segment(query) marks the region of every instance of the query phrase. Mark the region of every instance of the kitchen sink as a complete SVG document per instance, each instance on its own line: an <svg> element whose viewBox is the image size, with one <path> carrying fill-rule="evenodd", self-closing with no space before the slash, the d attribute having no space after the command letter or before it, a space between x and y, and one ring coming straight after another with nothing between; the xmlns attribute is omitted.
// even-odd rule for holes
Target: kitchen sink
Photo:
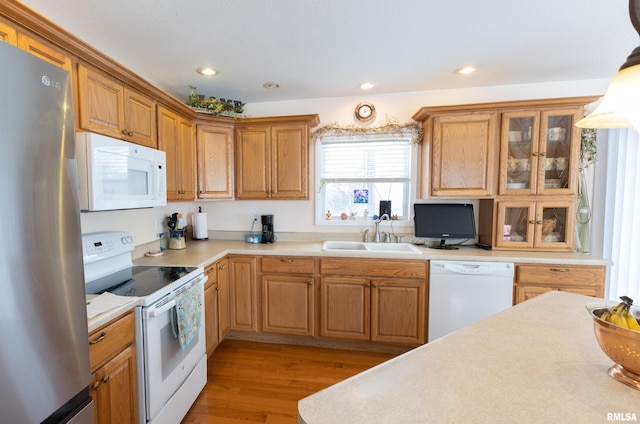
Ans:
<svg viewBox="0 0 640 424"><path fill-rule="evenodd" d="M422 254L421 250L412 244L408 243L371 243L352 241L325 241L322 246L322 251L353 251L397 253Z"/></svg>

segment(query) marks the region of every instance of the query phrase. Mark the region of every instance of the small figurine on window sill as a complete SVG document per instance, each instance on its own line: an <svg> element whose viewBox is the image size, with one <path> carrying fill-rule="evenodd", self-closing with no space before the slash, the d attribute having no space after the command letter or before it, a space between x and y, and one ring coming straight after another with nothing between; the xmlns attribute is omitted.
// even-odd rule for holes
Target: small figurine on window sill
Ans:
<svg viewBox="0 0 640 424"><path fill-rule="evenodd" d="M331 220L331 217L332 215L329 209L325 215L326 216L326 220Z"/></svg>

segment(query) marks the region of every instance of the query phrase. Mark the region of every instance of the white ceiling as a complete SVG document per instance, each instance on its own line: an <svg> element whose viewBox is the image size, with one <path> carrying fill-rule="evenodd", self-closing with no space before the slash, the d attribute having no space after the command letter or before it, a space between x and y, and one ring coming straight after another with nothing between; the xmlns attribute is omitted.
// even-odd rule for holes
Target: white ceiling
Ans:
<svg viewBox="0 0 640 424"><path fill-rule="evenodd" d="M628 55L640 42L629 20L627 0L222 0L22 0L30 7L178 99L185 101L191 84L202 94L247 102L258 102L361 95L359 85L366 81L374 83L373 94L443 89L611 78ZM204 65L214 66L220 73L216 77L204 77L196 74L195 69ZM454 70L468 64L477 66L477 73L467 76L455 75ZM265 82L279 83L281 88L269 90L262 87Z"/></svg>

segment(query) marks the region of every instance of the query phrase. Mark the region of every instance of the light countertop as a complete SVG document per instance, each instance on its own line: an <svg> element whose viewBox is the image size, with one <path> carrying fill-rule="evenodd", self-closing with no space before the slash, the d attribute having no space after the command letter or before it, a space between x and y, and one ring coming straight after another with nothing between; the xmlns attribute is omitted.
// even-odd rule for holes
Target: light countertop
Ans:
<svg viewBox="0 0 640 424"><path fill-rule="evenodd" d="M457 250L443 250L427 248L423 246L418 246L422 254L402 253L392 253L381 251L372 252L354 251L322 251L322 242L312 241L281 241L271 244L249 244L243 241L235 240L209 240L205 241L188 241L186 249L174 250L165 250L160 257L141 257L134 260L135 264L146 265L204 266L229 254L307 256L336 257L409 259L416 260L453 260L476 261L503 261L507 262L578 265L610 265L610 261L590 255L579 253L502 251L494 250L489 251L473 247L462 247Z"/></svg>
<svg viewBox="0 0 640 424"><path fill-rule="evenodd" d="M602 423L610 421L608 414L619 413L640 415L640 393L608 376L607 370L613 363L599 348L595 338L592 319L584 305L598 303L597 299L564 292L552 291L425 345L301 400L298 405L300 424L348 423L352 424L401 423Z"/></svg>

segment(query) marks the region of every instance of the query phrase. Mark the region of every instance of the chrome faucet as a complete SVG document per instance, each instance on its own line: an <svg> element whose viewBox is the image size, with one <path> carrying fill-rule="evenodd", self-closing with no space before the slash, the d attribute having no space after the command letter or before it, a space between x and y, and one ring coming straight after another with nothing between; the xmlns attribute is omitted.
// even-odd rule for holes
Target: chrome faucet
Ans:
<svg viewBox="0 0 640 424"><path fill-rule="evenodd" d="M369 229L366 229L364 232L363 236L363 240L366 244L369 240Z"/></svg>
<svg viewBox="0 0 640 424"><path fill-rule="evenodd" d="M374 221L375 223L375 227L374 242L379 244L380 240L380 235L379 226L380 222L384 220L386 217L386 220L390 220L388 214L383 214L383 215L378 218L378 219Z"/></svg>

